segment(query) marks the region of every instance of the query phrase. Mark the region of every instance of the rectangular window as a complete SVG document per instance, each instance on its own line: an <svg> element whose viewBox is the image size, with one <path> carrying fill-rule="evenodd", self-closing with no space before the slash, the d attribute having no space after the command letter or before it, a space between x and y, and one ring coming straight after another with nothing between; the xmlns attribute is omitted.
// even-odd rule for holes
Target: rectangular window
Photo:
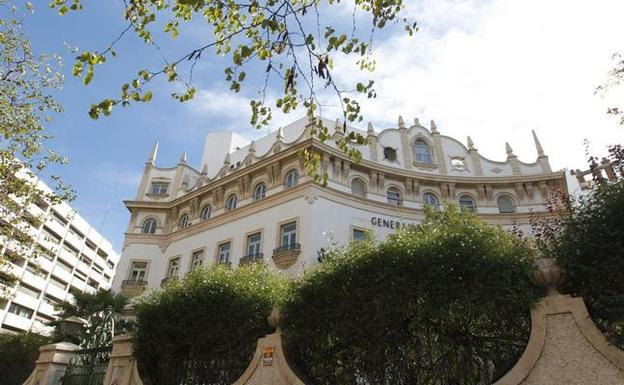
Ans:
<svg viewBox="0 0 624 385"><path fill-rule="evenodd" d="M196 270L200 268L203 264L204 255L204 251L203 250L199 250L192 253L190 270L191 272Z"/></svg>
<svg viewBox="0 0 624 385"><path fill-rule="evenodd" d="M354 228L353 227L352 236L353 241L362 241L366 239L368 235L368 233L366 230Z"/></svg>
<svg viewBox="0 0 624 385"><path fill-rule="evenodd" d="M58 278L54 276L51 276L49 283L56 287L61 289L64 290L67 288L67 283Z"/></svg>
<svg viewBox="0 0 624 385"><path fill-rule="evenodd" d="M231 243L229 242L225 242L227 243L223 243L218 246L218 263L229 263L230 261L230 253Z"/></svg>
<svg viewBox="0 0 624 385"><path fill-rule="evenodd" d="M247 256L251 257L255 257L260 255L261 251L261 233L259 232L248 236L247 239Z"/></svg>
<svg viewBox="0 0 624 385"><path fill-rule="evenodd" d="M154 194L163 195L167 194L168 187L169 183L167 182L152 182L151 189L151 193Z"/></svg>
<svg viewBox="0 0 624 385"><path fill-rule="evenodd" d="M297 227L296 222L291 222L281 226L281 246L295 246L297 239Z"/></svg>
<svg viewBox="0 0 624 385"><path fill-rule="evenodd" d="M28 308L18 304L14 303L13 302L9 308L9 312L25 318L31 319L33 315L34 311Z"/></svg>
<svg viewBox="0 0 624 385"><path fill-rule="evenodd" d="M147 262L132 262L129 280L134 281L145 281L147 269Z"/></svg>
<svg viewBox="0 0 624 385"><path fill-rule="evenodd" d="M180 257L174 258L169 261L169 265L167 271L167 278L176 277L178 276L179 265L180 263L180 258L178 258Z"/></svg>
<svg viewBox="0 0 624 385"><path fill-rule="evenodd" d="M56 222L62 227L68 226L67 225L68 222L66 218L56 211L54 209L52 212L52 216L50 219Z"/></svg>
<svg viewBox="0 0 624 385"><path fill-rule="evenodd" d="M45 279L47 276L47 272L43 270L40 266L35 265L29 262L26 266L26 270L33 274Z"/></svg>
<svg viewBox="0 0 624 385"><path fill-rule="evenodd" d="M85 242L88 247L92 250L95 251L97 247L95 243L92 241L88 239Z"/></svg>
<svg viewBox="0 0 624 385"><path fill-rule="evenodd" d="M82 281L86 281L87 279L86 275L83 273L77 270L74 273L75 277L81 280Z"/></svg>
<svg viewBox="0 0 624 385"><path fill-rule="evenodd" d="M112 270L114 270L115 266L115 264L113 262L109 261L107 261L107 267Z"/></svg>
<svg viewBox="0 0 624 385"><path fill-rule="evenodd" d="M38 299L41 293L42 292L33 287L23 283L20 283L19 287L18 285L17 291L23 293L32 297Z"/></svg>
<svg viewBox="0 0 624 385"><path fill-rule="evenodd" d="M73 268L70 264L63 260L59 258L58 260L57 258L57 263L56 265L67 272L71 273L73 269Z"/></svg>
<svg viewBox="0 0 624 385"><path fill-rule="evenodd" d="M67 243L63 243L63 245L62 247L65 251L74 256L77 257L79 253L77 249Z"/></svg>
<svg viewBox="0 0 624 385"><path fill-rule="evenodd" d="M101 249L98 249L97 251L97 255L103 259L106 260L108 258L108 254Z"/></svg>
<svg viewBox="0 0 624 385"><path fill-rule="evenodd" d="M50 229L48 227L44 226L42 231L41 232L43 236L44 239L48 241L56 244L60 244L62 237L57 234Z"/></svg>
<svg viewBox="0 0 624 385"><path fill-rule="evenodd" d="M69 230L69 232L73 234L75 236L81 239L84 239L84 234L77 229L72 225L70 225Z"/></svg>

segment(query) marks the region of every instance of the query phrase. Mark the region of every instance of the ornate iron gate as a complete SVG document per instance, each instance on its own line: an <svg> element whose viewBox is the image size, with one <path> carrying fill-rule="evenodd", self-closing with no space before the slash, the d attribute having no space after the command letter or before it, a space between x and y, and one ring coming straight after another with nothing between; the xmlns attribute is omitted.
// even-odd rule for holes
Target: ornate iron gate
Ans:
<svg viewBox="0 0 624 385"><path fill-rule="evenodd" d="M111 346L87 349L83 349L76 352L76 356L72 359L62 379L62 385L102 385L107 369L109 360L109 354L111 350Z"/></svg>

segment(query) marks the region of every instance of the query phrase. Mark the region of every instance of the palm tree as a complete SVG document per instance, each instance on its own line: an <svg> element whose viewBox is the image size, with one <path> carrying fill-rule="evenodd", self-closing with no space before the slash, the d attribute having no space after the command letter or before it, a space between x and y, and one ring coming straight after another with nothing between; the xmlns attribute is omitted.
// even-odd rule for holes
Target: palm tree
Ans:
<svg viewBox="0 0 624 385"><path fill-rule="evenodd" d="M116 332L122 329L124 322L122 318L124 306L128 303L127 299L119 294L115 294L110 291L99 291L93 294L85 293L80 293L74 294L74 302L65 302L57 306L59 319L49 324L56 327L54 334L56 339L73 340L71 342L77 343L84 348L94 348L109 345ZM60 328L62 320L72 319L77 321L83 323L84 327L81 333L77 336L68 336Z"/></svg>

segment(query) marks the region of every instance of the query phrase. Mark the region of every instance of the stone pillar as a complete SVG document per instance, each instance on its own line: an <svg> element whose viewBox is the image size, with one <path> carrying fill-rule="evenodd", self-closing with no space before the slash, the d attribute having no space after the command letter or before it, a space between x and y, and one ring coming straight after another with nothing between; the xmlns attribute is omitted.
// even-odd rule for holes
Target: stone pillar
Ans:
<svg viewBox="0 0 624 385"><path fill-rule="evenodd" d="M39 349L39 356L32 374L28 378L22 385L60 385L63 376L71 360L75 355L75 351L80 350L77 345L67 342L58 343L41 346Z"/></svg>
<svg viewBox="0 0 624 385"><path fill-rule="evenodd" d="M103 383L103 385L143 385L139 376L136 359L133 353L132 336L129 334L123 334L114 338L112 342L113 345L107 370Z"/></svg>
<svg viewBox="0 0 624 385"><path fill-rule="evenodd" d="M624 351L618 349L609 343L592 321L585 306L583 299L560 294L557 289L562 279L563 272L551 259L545 258L537 261L536 269L531 276L532 282L546 290L546 296L531 309L531 331L530 338L523 354L513 368L493 385L624 385Z"/></svg>
<svg viewBox="0 0 624 385"><path fill-rule="evenodd" d="M283 316L279 309L275 309L268 318L270 324L276 328L276 332L268 335L258 340L257 348L253 358L248 367L234 385L305 385L305 382L296 374L298 370L288 363L284 353L282 331ZM104 385L110 385L105 382Z"/></svg>

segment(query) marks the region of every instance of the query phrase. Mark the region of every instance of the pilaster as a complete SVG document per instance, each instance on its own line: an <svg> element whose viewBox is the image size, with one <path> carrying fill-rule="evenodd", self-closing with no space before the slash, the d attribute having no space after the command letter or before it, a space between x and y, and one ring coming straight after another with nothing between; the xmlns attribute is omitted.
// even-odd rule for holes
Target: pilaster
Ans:
<svg viewBox="0 0 624 385"><path fill-rule="evenodd" d="M143 385L138 372L137 363L133 353L133 348L132 337L129 333L115 337L112 342L113 346L106 374L104 378L103 385Z"/></svg>

